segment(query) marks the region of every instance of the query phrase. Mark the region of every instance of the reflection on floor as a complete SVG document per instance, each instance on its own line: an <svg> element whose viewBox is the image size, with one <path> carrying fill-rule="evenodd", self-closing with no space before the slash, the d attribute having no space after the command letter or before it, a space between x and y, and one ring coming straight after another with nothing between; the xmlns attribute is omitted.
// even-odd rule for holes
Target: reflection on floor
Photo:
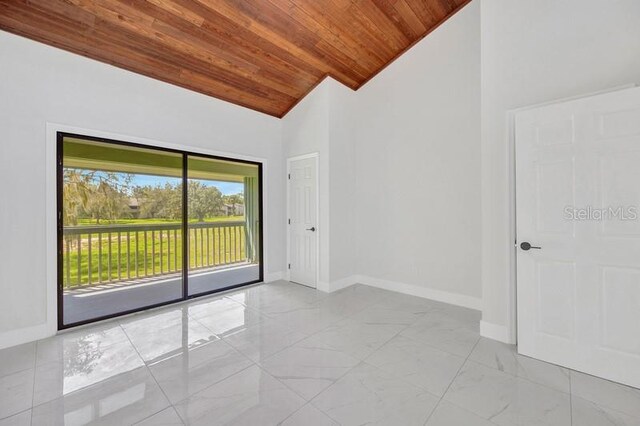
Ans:
<svg viewBox="0 0 640 426"><path fill-rule="evenodd" d="M71 290L64 293L64 324L73 324L88 320L139 309L145 306L151 306L182 298L182 276L176 274L137 282L133 281L125 283L99 285ZM233 266L193 272L189 276L189 282L190 294L205 293L244 283L259 280L259 266L255 264L241 264Z"/></svg>
<svg viewBox="0 0 640 426"><path fill-rule="evenodd" d="M453 426L530 425L640 425L640 391L517 355L513 347L478 337L479 312L359 285L329 295L285 281L248 288L81 329L38 342L0 351L0 420L0 425L81 424L143 425L220 424L264 425L359 425L363 424Z"/></svg>

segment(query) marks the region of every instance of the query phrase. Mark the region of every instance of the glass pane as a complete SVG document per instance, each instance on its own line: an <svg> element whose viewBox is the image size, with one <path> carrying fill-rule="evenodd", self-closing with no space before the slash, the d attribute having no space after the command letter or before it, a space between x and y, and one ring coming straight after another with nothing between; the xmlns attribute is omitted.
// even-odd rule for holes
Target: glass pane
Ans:
<svg viewBox="0 0 640 426"><path fill-rule="evenodd" d="M188 159L188 209L189 257L188 294L192 295L206 293L260 280L260 259L259 238L260 232L259 165L222 160L190 155Z"/></svg>
<svg viewBox="0 0 640 426"><path fill-rule="evenodd" d="M63 324L68 325L135 310L182 298L182 154L64 136L62 143L62 211L63 231L61 239L61 276L63 296Z"/></svg>

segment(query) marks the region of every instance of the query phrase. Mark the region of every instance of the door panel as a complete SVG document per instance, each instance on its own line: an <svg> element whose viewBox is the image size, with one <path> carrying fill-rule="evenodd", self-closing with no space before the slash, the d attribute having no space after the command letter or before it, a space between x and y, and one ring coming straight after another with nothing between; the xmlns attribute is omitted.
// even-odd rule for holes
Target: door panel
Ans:
<svg viewBox="0 0 640 426"><path fill-rule="evenodd" d="M317 157L289 161L289 232L290 281L316 288L317 282L317 244L318 240L317 219Z"/></svg>
<svg viewBox="0 0 640 426"><path fill-rule="evenodd" d="M576 281L575 276L575 263L571 262L545 261L538 261L537 266L537 297L539 310L537 332L565 339L572 339L574 335L574 321L572 308L575 302L574 298Z"/></svg>
<svg viewBox="0 0 640 426"><path fill-rule="evenodd" d="M187 169L188 265L188 296L204 294L258 281L260 277L259 238L259 185L260 173L258 165L188 154Z"/></svg>
<svg viewBox="0 0 640 426"><path fill-rule="evenodd" d="M539 233L573 235L573 223L569 221L563 220L562 216L555 213L561 211L567 205L567 201L573 201L574 179L574 170L573 161L569 161L560 161L543 163L539 161L536 165L536 194L537 224L536 228Z"/></svg>
<svg viewBox="0 0 640 426"><path fill-rule="evenodd" d="M600 334L602 338L600 344L603 348L607 348L615 351L640 356L640 321L629 322L630 318L637 317L640 313L637 309L640 305L640 269L609 266L602 268L600 285L601 301L600 313L602 320Z"/></svg>
<svg viewBox="0 0 640 426"><path fill-rule="evenodd" d="M519 353L640 388L640 223L637 214L640 199L640 89L635 88L522 111L516 115L516 213L518 244L525 241L542 248L525 250L517 246L518 314L518 343Z"/></svg>
<svg viewBox="0 0 640 426"><path fill-rule="evenodd" d="M59 148L61 162L59 195L61 208L59 270L59 301L62 305L59 327L64 328L183 299L182 273L182 200L181 195L182 173L182 154L156 149L95 140L88 137L59 134ZM173 200L172 206L161 206L165 199Z"/></svg>

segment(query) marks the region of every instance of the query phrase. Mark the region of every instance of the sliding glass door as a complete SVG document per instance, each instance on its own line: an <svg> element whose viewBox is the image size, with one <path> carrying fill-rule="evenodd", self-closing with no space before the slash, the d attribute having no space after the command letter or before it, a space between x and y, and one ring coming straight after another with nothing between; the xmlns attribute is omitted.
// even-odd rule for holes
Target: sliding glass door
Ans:
<svg viewBox="0 0 640 426"><path fill-rule="evenodd" d="M257 281L260 277L259 236L260 232L259 169L258 165L204 157L195 155L188 155L187 181L189 253L188 292L189 296L208 293L236 286L246 282Z"/></svg>
<svg viewBox="0 0 640 426"><path fill-rule="evenodd" d="M201 155L116 141L59 133L58 138L58 286L59 328L65 328L262 280L261 249L261 164Z"/></svg>

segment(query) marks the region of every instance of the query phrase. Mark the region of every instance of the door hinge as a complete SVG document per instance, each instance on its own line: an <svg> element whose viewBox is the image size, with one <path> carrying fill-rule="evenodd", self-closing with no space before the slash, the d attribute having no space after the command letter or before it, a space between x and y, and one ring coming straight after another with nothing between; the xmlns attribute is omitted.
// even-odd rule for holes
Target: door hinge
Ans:
<svg viewBox="0 0 640 426"><path fill-rule="evenodd" d="M288 177L289 181L291 179L291 175L289 172Z"/></svg>
<svg viewBox="0 0 640 426"><path fill-rule="evenodd" d="M291 269L291 265L289 262L288 267L288 269Z"/></svg>
<svg viewBox="0 0 640 426"><path fill-rule="evenodd" d="M288 219L288 224L291 224L291 219Z"/></svg>

